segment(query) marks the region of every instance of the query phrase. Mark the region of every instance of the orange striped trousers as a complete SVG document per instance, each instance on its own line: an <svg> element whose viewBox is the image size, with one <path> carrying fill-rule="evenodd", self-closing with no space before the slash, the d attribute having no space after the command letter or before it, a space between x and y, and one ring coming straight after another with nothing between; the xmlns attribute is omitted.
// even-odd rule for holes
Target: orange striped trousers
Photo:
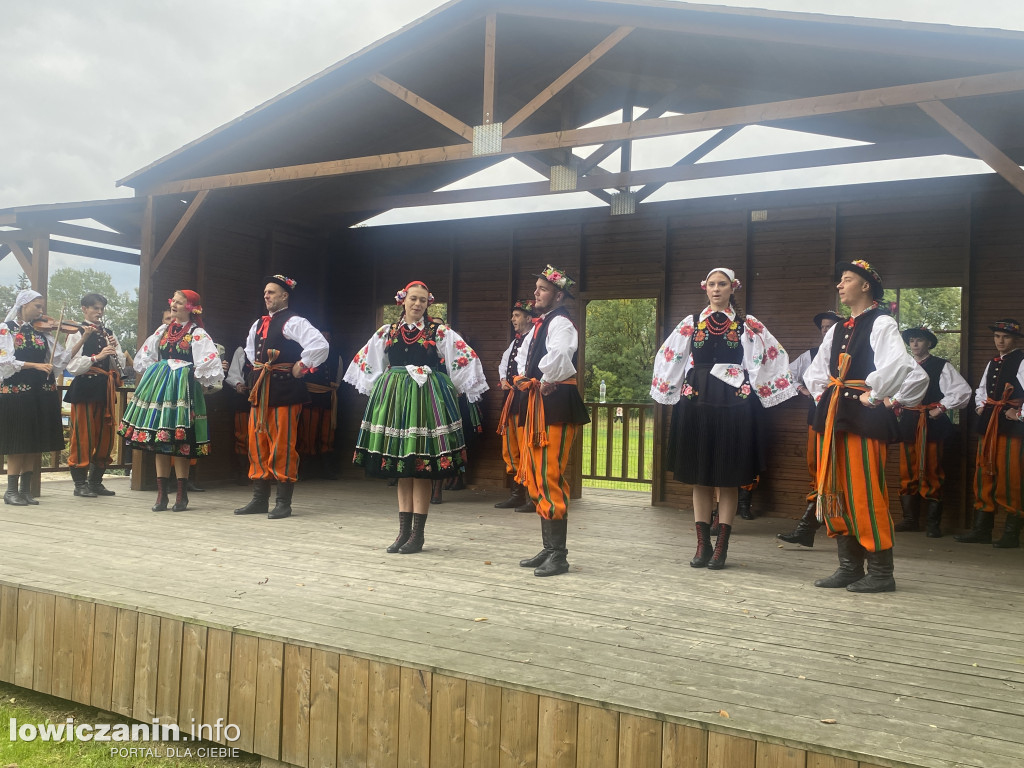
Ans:
<svg viewBox="0 0 1024 768"><path fill-rule="evenodd" d="M299 420L297 450L300 455L316 455L330 453L333 449L335 430L331 417L333 412L329 409L312 407L305 405L302 410Z"/></svg>
<svg viewBox="0 0 1024 768"><path fill-rule="evenodd" d="M807 429L806 456L806 463L810 478L809 489L806 499L808 503L816 500L817 494L817 466L818 436L812 426L808 425Z"/></svg>
<svg viewBox="0 0 1024 768"><path fill-rule="evenodd" d="M302 408L301 404L267 408L267 432L258 432L255 427L257 409L253 408L250 414L248 434L248 455L250 466L249 479L275 479L279 482L293 482L297 480L299 457L295 446L300 415Z"/></svg>
<svg viewBox="0 0 1024 768"><path fill-rule="evenodd" d="M900 455L900 474L901 480L900 495L919 495L928 500L941 500L945 476L942 462L944 446L943 441L926 441L924 472L920 472L920 455L916 443L903 443Z"/></svg>
<svg viewBox="0 0 1024 768"><path fill-rule="evenodd" d="M519 425L518 414L510 414L502 440L502 453L506 468L507 474L514 476L517 472L517 466L521 453L522 429Z"/></svg>
<svg viewBox="0 0 1024 768"><path fill-rule="evenodd" d="M250 411L236 411L234 415L234 453L240 455L248 455Z"/></svg>
<svg viewBox="0 0 1024 768"><path fill-rule="evenodd" d="M833 438L837 453L835 469L837 490L844 502L844 516L826 518L825 522L829 536L853 535L868 552L884 551L893 547L893 524L889 514L888 495L885 478L887 447L885 442L838 430ZM821 460L821 435L818 441L818 455Z"/></svg>
<svg viewBox="0 0 1024 768"><path fill-rule="evenodd" d="M113 421L106 423L104 419L108 406L106 401L77 403L71 404L68 465L72 467L87 467L91 462L103 468L110 464L114 432L116 425Z"/></svg>
<svg viewBox="0 0 1024 768"><path fill-rule="evenodd" d="M1024 503L1021 478L1024 473L1024 441L1018 438L999 435L997 439L995 470L995 476L985 473L980 439L976 461L975 488L975 510L985 512L997 512L997 505L1014 512L1024 512Z"/></svg>
<svg viewBox="0 0 1024 768"><path fill-rule="evenodd" d="M549 424L545 425L549 445L543 446L531 446L529 454L530 466L524 474L528 493L535 504L537 513L544 518L556 520L564 518L567 514L570 490L569 483L565 475L578 425L567 423Z"/></svg>

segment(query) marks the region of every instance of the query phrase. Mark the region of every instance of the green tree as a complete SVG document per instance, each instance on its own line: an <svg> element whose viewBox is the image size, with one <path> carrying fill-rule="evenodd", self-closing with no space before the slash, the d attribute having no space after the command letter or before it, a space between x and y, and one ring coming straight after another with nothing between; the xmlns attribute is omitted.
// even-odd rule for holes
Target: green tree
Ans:
<svg viewBox="0 0 1024 768"><path fill-rule="evenodd" d="M885 301L895 305L894 314L901 330L911 327L925 326L937 334L938 343L932 354L949 360L959 369L962 320L962 289L958 287L939 287L935 288L902 288L898 290L886 290Z"/></svg>
<svg viewBox="0 0 1024 768"><path fill-rule="evenodd" d="M585 372L585 393L587 401L598 401L600 382L604 379L606 386L606 400L610 402L647 402L654 359L659 343L656 334L656 299L617 299L591 301L587 306Z"/></svg>
<svg viewBox="0 0 1024 768"><path fill-rule="evenodd" d="M66 319L80 320L80 300L86 293L98 293L109 299L104 314L104 325L114 332L126 352L133 355L138 348L137 327L138 301L137 290L119 292L113 285L109 273L91 269L76 269L65 267L52 272L48 282L47 313L54 317L58 317L63 307Z"/></svg>

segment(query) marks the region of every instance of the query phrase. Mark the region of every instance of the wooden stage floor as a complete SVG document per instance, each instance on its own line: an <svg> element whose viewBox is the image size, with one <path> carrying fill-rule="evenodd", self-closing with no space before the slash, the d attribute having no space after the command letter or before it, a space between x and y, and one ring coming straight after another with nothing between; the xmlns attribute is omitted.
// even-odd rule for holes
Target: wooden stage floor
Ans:
<svg viewBox="0 0 1024 768"><path fill-rule="evenodd" d="M813 588L812 581L836 568L835 546L821 535L813 549L779 545L773 535L793 522L779 519L737 520L727 569L717 572L688 568L694 547L691 513L647 506L644 494L587 489L571 510L568 543L572 570L565 576L539 580L516 562L540 549L538 518L491 508L500 496L471 490L446 493L443 505L431 507L424 553L408 557L383 552L396 533L395 489L361 479L301 483L295 491L295 517L279 521L230 514L249 494L235 485L194 495L188 511L150 513L153 494L129 491L125 480L113 479L116 498L75 500L67 481L46 481L38 508L0 507L0 584L65 596L334 651L689 726L835 756L835 765L1007 768L1024 766L1024 550L1002 550L900 533L896 549L897 592L872 596Z"/></svg>

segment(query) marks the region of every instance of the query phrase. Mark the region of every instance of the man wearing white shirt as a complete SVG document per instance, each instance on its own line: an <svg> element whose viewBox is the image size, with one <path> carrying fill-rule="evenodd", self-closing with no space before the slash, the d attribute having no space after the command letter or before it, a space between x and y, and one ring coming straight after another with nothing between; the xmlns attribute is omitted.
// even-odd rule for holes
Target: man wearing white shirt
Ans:
<svg viewBox="0 0 1024 768"><path fill-rule="evenodd" d="M253 406L250 412L248 444L250 469L249 476L253 483L253 498L247 505L235 510L235 514L267 513L269 505L269 486L272 478L278 483L276 506L267 515L269 519L278 519L290 516L294 485L297 479L299 459L295 444L299 417L303 404L309 401L309 394L302 378L326 361L329 351L329 343L316 328L289 308L289 300L297 285L295 279L273 274L265 280L264 301L268 313L254 323L248 334L245 351L253 370L249 376L250 402Z"/></svg>
<svg viewBox="0 0 1024 768"><path fill-rule="evenodd" d="M814 582L818 588L845 588L850 592L869 593L894 591L893 564L893 524L888 512L888 495L884 480L887 443L898 438L897 419L883 404L904 387L907 405L918 405L927 390L927 376L918 373L912 386L907 381L917 368L904 346L895 320L878 306L883 296L882 278L866 260L836 264L839 300L851 310L851 319L830 328L804 377L805 385L817 403L814 427L821 436L818 471L818 513L838 547L839 567L831 576Z"/></svg>
<svg viewBox="0 0 1024 768"><path fill-rule="evenodd" d="M516 301L512 307L510 320L514 333L514 337L503 355L499 364L499 376L502 390L507 392L506 401L498 431L502 438L502 452L508 474L511 478L511 493L509 498L494 505L498 509L513 508L518 512L529 513L535 512L534 504L527 497L527 488L515 479L518 472L518 466L521 453L521 428L519 422L519 402L522 398L522 393L512 387L512 381L518 373L517 356L528 332L532 330L533 300L521 300Z"/></svg>
<svg viewBox="0 0 1024 768"><path fill-rule="evenodd" d="M544 549L534 557L520 561L521 567L532 567L536 576L544 577L566 573L569 569L566 545L569 483L565 476L573 442L580 425L591 421L576 386L578 334L563 305L566 298L573 298L569 290L575 283L563 270L548 265L537 278L534 296L534 327L522 345L517 356L518 375L514 378L514 386L526 394L520 412L523 439L522 458L517 480L525 485L541 519Z"/></svg>
<svg viewBox="0 0 1024 768"><path fill-rule="evenodd" d="M947 411L963 408L969 403L971 394L970 386L948 360L931 355L931 351L938 343L937 336L924 326L904 330L901 334L917 364L928 376L929 384L922 403L913 407L903 405L904 396L901 391L888 403L899 418L901 449L900 459L902 522L894 526L897 532L918 531L920 498L927 502L926 522L928 538L941 538L942 492L945 477L942 461L944 443L955 432Z"/></svg>

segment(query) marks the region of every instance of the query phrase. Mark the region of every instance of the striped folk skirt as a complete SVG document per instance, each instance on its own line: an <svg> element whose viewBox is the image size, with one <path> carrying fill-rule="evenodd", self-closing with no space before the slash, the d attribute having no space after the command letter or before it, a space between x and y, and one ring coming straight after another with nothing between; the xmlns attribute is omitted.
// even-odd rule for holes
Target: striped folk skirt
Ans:
<svg viewBox="0 0 1024 768"><path fill-rule="evenodd" d="M364 467L367 476L430 479L457 475L465 465L465 441L457 394L447 374L432 372L422 386L418 385L405 368L393 367L384 372L374 384L358 434L353 462Z"/></svg>
<svg viewBox="0 0 1024 768"><path fill-rule="evenodd" d="M118 432L134 448L177 456L200 456L209 454L209 435L206 405L201 388L192 375L190 365L172 368L167 360L161 360L146 369L122 418Z"/></svg>

